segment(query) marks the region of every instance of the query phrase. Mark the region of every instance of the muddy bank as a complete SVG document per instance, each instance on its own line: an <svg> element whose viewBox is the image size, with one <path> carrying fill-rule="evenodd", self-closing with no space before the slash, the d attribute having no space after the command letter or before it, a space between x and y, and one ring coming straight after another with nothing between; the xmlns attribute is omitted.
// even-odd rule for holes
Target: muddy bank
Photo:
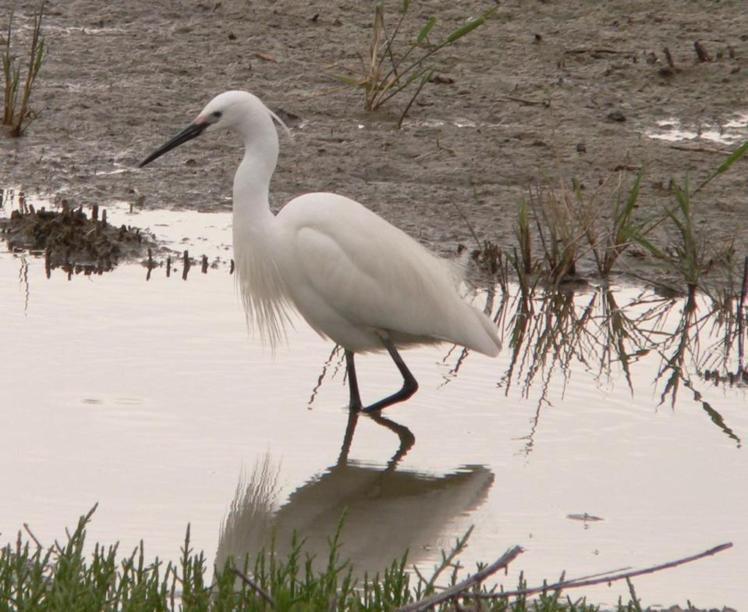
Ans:
<svg viewBox="0 0 748 612"><path fill-rule="evenodd" d="M229 208L231 180L240 146L220 138L205 138L180 149L144 171L133 169L140 160L189 121L213 94L232 87L253 90L273 108L298 115L292 138L282 138L280 165L273 184L275 206L304 191L333 190L352 196L438 250L451 253L458 243L473 244L466 217L480 238L511 245L517 204L534 182L575 178L590 191L616 171L644 172L640 214L653 216L673 199L667 188L672 178L699 180L716 167L732 146L703 139L675 142L647 137L659 121L678 120L693 130L718 129L748 107L748 19L741 3L639 2L616 5L585 2L503 2L488 24L441 54L438 74L445 78L425 88L401 131L394 128L406 98L374 114L364 114L362 96L334 77L359 66L368 45L372 16L369 3L227 0L223 2L143 1L107 6L93 0L51 1L45 27L49 53L32 103L39 115L24 139L0 141L0 175L5 183L67 197L79 204L142 200L146 207ZM700 194L697 225L716 243L735 237L738 256L748 251L745 161ZM471 0L463 3L416 2L414 32L430 14L438 14L443 33L494 4ZM623 258L621 268L651 274L646 258ZM16 16L23 36L31 20L26 3ZM697 40L707 52L708 61L699 61L694 45ZM399 3L387 3L390 18ZM0 4L0 16L7 14L7 1Z"/></svg>

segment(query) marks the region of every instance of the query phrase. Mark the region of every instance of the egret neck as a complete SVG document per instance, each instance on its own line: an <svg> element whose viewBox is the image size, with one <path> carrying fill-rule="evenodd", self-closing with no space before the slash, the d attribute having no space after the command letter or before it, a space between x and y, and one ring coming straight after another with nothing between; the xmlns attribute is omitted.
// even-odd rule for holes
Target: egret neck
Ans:
<svg viewBox="0 0 748 612"><path fill-rule="evenodd" d="M277 132L269 115L258 117L251 113L242 117L234 128L242 137L245 149L243 158L234 176L233 189L233 215L235 236L238 228L256 236L261 235L268 224L272 224L274 216L269 207L269 188L271 179L277 164L279 145ZM235 240L234 245L241 244Z"/></svg>
<svg viewBox="0 0 748 612"><path fill-rule="evenodd" d="M234 176L233 189L233 240L238 289L244 303L248 323L259 330L262 337L274 348L281 339L285 339L285 325L288 321L287 312L287 295L275 255L277 220L269 207L269 185L277 163L279 148L278 135L270 114L265 107L260 107L240 116L233 128L243 139L245 149L243 158Z"/></svg>

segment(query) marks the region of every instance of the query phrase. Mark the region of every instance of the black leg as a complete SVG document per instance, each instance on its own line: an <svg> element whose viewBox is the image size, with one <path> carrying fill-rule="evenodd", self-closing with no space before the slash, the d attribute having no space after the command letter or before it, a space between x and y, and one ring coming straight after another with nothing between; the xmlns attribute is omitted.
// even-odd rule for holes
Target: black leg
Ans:
<svg viewBox="0 0 748 612"><path fill-rule="evenodd" d="M403 401L411 397L418 389L418 383L405 364L400 356L393 343L387 338L381 338L384 344L397 367L403 377L403 387L397 392L362 409L366 412L371 412L378 411L393 404Z"/></svg>
<svg viewBox="0 0 748 612"><path fill-rule="evenodd" d="M351 411L358 411L362 409L362 405L359 392L354 361L354 356L353 351L345 350L346 366L346 371L348 379L350 394L349 407Z"/></svg>

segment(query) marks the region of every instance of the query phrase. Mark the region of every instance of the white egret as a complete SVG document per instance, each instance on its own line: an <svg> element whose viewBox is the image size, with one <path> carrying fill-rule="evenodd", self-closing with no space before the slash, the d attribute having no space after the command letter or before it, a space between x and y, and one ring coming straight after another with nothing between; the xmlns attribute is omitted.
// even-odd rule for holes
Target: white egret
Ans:
<svg viewBox="0 0 748 612"><path fill-rule="evenodd" d="M277 163L279 141L274 121L283 122L255 96L243 91L226 91L210 101L190 125L140 163L145 166L171 149L208 131L226 127L243 139L245 151L233 181L233 244L238 281L248 318L273 347L283 335L289 308L295 308L315 331L344 347L352 410L376 411L411 397L419 386L398 352L398 348L448 341L494 357L500 349L496 329L488 317L461 298L458 287L460 279L453 265L435 255L406 234L352 199L332 193L308 193L290 200L276 216L269 208L269 185ZM364 408L361 403L353 354L387 350L404 379L402 389Z"/></svg>

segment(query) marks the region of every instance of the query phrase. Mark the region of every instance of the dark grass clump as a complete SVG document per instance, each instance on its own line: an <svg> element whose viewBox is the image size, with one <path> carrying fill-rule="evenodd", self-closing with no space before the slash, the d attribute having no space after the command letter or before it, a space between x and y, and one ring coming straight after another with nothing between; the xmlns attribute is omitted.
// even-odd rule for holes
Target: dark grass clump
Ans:
<svg viewBox="0 0 748 612"><path fill-rule="evenodd" d="M32 205L20 210L14 210L8 219L0 220L0 234L7 241L9 250L16 252L29 251L33 253L44 253L47 270L58 267L69 268L82 267L102 271L111 270L119 261L140 256L150 247L155 247L154 239L137 228L125 226L116 227L107 223L105 210L99 220L98 207L94 206L90 219L81 208L73 209L64 206L60 211L36 210Z"/></svg>
<svg viewBox="0 0 748 612"><path fill-rule="evenodd" d="M41 33L42 22L45 12L45 0L41 0L33 16L33 24L31 36L31 42L26 56L20 55L12 47L12 40L14 32L13 20L16 3L12 2L8 11L4 45L1 58L3 79L4 79L2 124L7 127L7 133L12 137L19 137L36 115L30 106L31 93L44 61L46 53L45 40ZM21 64L26 64L25 80L21 76Z"/></svg>
<svg viewBox="0 0 748 612"><path fill-rule="evenodd" d="M364 108L368 111L375 111L400 93L409 88L415 89L397 123L400 128L411 106L427 83L452 83L451 79L436 75L438 64L434 62L440 51L452 45L485 23L495 13L495 8L490 8L475 18L467 19L461 26L447 34L443 32L431 43L438 21L437 16L430 16L417 31L405 32L417 18L410 12L411 0L403 0L399 10L400 15L388 29L385 24L385 4L383 0L379 0L373 3L374 12L370 38L367 52L361 59L361 70L348 70L351 74L337 77L343 82L364 91Z"/></svg>
<svg viewBox="0 0 748 612"><path fill-rule="evenodd" d="M552 289L588 281L581 273L606 284L616 274L629 275L677 295L693 295L698 291L711 295L735 284L735 277L742 253L737 251L736 234L726 240L715 240L697 221L697 213L712 204L702 190L748 154L748 141L738 147L694 189L690 187L688 178L670 181L671 202L663 207L655 206L641 194L643 170L628 178L623 172L612 175L592 190L586 190L580 182L561 180L554 186L540 186L530 190L528 198L520 202L517 213L514 244L505 247L504 253L492 240L483 241L472 257L481 270L497 276L503 270L496 264L503 255L521 288L539 283ZM651 278L644 277L621 262L624 253L653 264Z"/></svg>

